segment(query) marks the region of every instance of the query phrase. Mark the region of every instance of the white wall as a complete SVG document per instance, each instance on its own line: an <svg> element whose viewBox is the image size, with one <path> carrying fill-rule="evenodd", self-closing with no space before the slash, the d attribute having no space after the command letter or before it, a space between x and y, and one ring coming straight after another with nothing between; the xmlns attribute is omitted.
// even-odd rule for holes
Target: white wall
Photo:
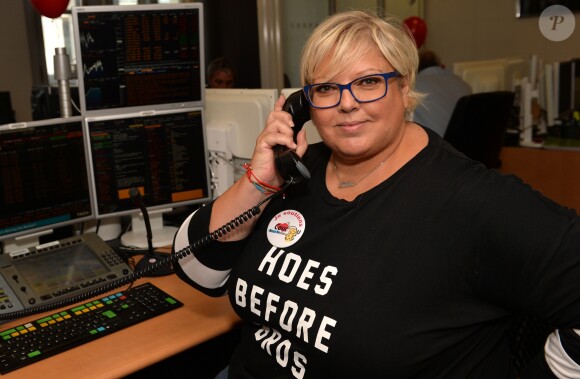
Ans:
<svg viewBox="0 0 580 379"><path fill-rule="evenodd" d="M328 15L328 5L324 2L308 0L289 0L281 2L283 6L282 13L282 23L284 64L284 70L290 81L292 87L300 87L299 70L300 56L302 48L308 37L323 18Z"/></svg>
<svg viewBox="0 0 580 379"><path fill-rule="evenodd" d="M292 87L300 87L299 71L300 55L305 42L314 29L329 13L329 2L318 0L286 0L281 2L283 7L281 16L282 20L281 24L283 39L284 69L290 80ZM381 4L384 12L395 15L402 19L414 15L418 15L424 12L424 0L412 2L400 0L336 0L336 12L354 9L378 11Z"/></svg>
<svg viewBox="0 0 580 379"><path fill-rule="evenodd" d="M435 51L441 56L443 63L450 67L454 62L474 60L513 57L527 58L534 53L545 62L563 61L571 58L580 57L580 14L575 15L576 27L573 33L567 40L560 42L554 42L547 39L540 33L537 17L516 19L515 14L515 0L438 0L434 1L426 1L426 11L425 18L428 29L425 47Z"/></svg>

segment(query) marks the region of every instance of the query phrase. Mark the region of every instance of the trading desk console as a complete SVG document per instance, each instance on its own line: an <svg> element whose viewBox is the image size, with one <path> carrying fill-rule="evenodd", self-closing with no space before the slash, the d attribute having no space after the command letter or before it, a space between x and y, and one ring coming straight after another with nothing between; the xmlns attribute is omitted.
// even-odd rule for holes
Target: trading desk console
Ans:
<svg viewBox="0 0 580 379"><path fill-rule="evenodd" d="M227 297L211 298L192 288L174 275L160 277L139 279L134 286L150 282L183 304L179 308L90 342L0 376L1 379L30 378L56 379L79 378L84 377L94 379L123 377L187 350L234 329L239 319L230 306ZM26 324L61 311L55 310L48 313L11 321L0 326L4 330ZM110 292L113 294L126 288Z"/></svg>
<svg viewBox="0 0 580 379"><path fill-rule="evenodd" d="M89 233L67 238L36 246L6 253L0 255L0 315L24 309L52 303L69 298L130 274L132 270L119 256L114 250L95 233Z"/></svg>
<svg viewBox="0 0 580 379"><path fill-rule="evenodd" d="M150 283L145 283L136 287L105 296L99 299L92 300L15 327L10 327L0 331L0 374L5 374L11 371L18 369L90 342L178 308L183 305L179 301Z"/></svg>

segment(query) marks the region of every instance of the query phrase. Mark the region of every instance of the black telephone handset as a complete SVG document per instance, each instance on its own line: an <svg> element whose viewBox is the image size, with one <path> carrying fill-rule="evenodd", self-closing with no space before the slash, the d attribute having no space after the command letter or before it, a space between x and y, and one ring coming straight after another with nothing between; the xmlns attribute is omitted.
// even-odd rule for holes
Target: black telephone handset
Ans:
<svg viewBox="0 0 580 379"><path fill-rule="evenodd" d="M275 161L276 168L278 172L287 183L297 183L305 179L310 179L310 175L309 171L301 161L299 156L293 151L284 146L278 146L274 147ZM294 124L294 140L296 143L296 136L306 122L310 120L310 111L308 103L303 91L299 90L289 95L282 109L291 114Z"/></svg>

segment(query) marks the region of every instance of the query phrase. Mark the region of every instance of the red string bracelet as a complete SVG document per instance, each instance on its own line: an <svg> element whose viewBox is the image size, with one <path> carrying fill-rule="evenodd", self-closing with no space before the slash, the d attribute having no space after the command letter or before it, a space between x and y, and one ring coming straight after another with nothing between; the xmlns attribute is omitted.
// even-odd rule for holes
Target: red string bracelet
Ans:
<svg viewBox="0 0 580 379"><path fill-rule="evenodd" d="M253 172L251 166L247 163L243 163L243 167L246 171L246 176L251 184L263 194L268 195L276 193L282 190L281 188L271 185L267 183L263 182L257 178Z"/></svg>

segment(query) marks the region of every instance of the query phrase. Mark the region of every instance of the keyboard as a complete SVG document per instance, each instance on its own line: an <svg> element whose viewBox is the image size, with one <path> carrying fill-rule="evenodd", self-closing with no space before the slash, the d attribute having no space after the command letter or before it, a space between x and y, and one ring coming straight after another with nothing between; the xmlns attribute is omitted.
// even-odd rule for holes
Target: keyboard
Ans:
<svg viewBox="0 0 580 379"><path fill-rule="evenodd" d="M19 326L0 331L0 374L4 374L81 345L178 308L183 304L149 282L124 291L115 293L93 301L87 302Z"/></svg>

